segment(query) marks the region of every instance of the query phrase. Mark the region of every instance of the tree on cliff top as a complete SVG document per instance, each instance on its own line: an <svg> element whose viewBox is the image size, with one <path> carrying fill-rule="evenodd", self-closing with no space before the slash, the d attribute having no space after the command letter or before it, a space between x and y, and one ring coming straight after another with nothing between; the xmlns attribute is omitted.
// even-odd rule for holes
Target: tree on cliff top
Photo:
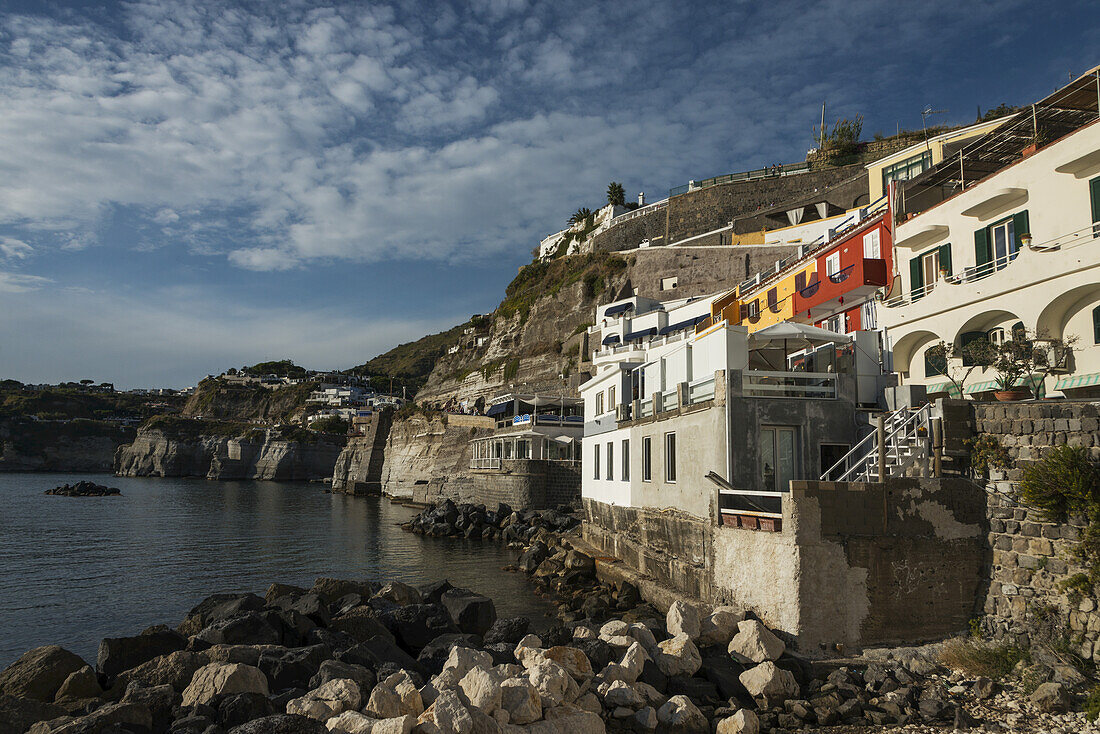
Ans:
<svg viewBox="0 0 1100 734"><path fill-rule="evenodd" d="M618 182L613 181L608 185L607 192L607 202L612 205L625 206L625 191L623 185Z"/></svg>
<svg viewBox="0 0 1100 734"><path fill-rule="evenodd" d="M284 360L261 362L249 367L248 365L240 370L245 374L252 376L273 375L280 377L297 378L305 377L306 373L305 368L299 366L289 359L282 359Z"/></svg>
<svg viewBox="0 0 1100 734"><path fill-rule="evenodd" d="M592 216L592 211L586 207L581 207L572 215L568 221L570 225L582 222L587 222Z"/></svg>

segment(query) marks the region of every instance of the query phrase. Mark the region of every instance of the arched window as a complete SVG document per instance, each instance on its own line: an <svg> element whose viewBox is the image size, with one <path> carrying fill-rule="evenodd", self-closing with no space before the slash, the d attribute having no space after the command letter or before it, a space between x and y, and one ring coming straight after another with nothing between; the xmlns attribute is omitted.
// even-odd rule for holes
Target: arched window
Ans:
<svg viewBox="0 0 1100 734"><path fill-rule="evenodd" d="M1100 306L1093 309L1092 315L1094 334L1094 344L1100 344Z"/></svg>
<svg viewBox="0 0 1100 734"><path fill-rule="evenodd" d="M925 350L924 355L924 373L925 377L944 376L947 374L947 363L946 356L943 350L932 346Z"/></svg>

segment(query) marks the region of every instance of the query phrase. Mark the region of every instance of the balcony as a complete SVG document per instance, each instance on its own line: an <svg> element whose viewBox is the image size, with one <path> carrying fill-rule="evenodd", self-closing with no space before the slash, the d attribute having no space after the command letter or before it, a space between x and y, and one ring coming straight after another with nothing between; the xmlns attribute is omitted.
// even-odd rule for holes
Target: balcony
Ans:
<svg viewBox="0 0 1100 734"><path fill-rule="evenodd" d="M835 311L841 308L845 300L858 301L871 295L878 289L887 285L888 279L885 260L877 259L859 258L837 272L829 275L824 279L815 281L795 293L793 297L794 313L803 313L813 309Z"/></svg>

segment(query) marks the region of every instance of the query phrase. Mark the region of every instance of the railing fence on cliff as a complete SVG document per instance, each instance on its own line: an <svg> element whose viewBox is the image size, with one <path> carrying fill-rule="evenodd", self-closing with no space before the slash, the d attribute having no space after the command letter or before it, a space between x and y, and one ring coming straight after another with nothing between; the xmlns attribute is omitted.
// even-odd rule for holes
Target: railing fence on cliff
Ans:
<svg viewBox="0 0 1100 734"><path fill-rule="evenodd" d="M670 189L669 198L691 191L726 183L771 178L777 178L810 172L811 166L807 161L793 164L786 164L713 177L699 181L692 181L685 185Z"/></svg>

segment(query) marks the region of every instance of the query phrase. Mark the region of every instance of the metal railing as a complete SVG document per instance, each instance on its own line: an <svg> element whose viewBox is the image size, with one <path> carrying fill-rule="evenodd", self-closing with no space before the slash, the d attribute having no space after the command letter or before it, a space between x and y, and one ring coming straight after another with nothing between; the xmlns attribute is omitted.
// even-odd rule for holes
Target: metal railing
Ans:
<svg viewBox="0 0 1100 734"><path fill-rule="evenodd" d="M502 458L498 457L484 457L482 458L475 458L471 459L470 469L500 469L502 465Z"/></svg>
<svg viewBox="0 0 1100 734"><path fill-rule="evenodd" d="M992 276L1008 267L1024 248L1019 249L983 264L968 268L958 275L947 276L941 280L926 284L894 298L883 302L883 306L891 308L909 305L919 300L933 291L939 284L956 285L976 282ZM1033 251L1041 253L1060 251L1085 244L1092 244L1092 240L1097 237L1093 224L1078 230L1038 243L1034 242L1027 247Z"/></svg>
<svg viewBox="0 0 1100 734"><path fill-rule="evenodd" d="M847 454L822 474L821 480L843 482L884 480L878 476L879 452L884 451L888 474L891 469L899 471L927 453L927 442L930 437L931 404L926 404L916 411L904 406L885 417L885 447L878 446L878 430L873 431L856 444Z"/></svg>
<svg viewBox="0 0 1100 734"><path fill-rule="evenodd" d="M832 373L794 372L750 370L743 370L742 375L742 394L747 397L780 398L818 398L833 399L837 397L837 375Z"/></svg>
<svg viewBox="0 0 1100 734"><path fill-rule="evenodd" d="M634 219L660 210L666 208L668 204L668 199L655 202L617 216L609 220L612 226L629 221Z"/></svg>
<svg viewBox="0 0 1100 734"><path fill-rule="evenodd" d="M810 164L805 162L787 164L777 167L769 167L742 172L723 175L710 178L680 186L670 189L669 197L676 196L687 192L725 183L753 180L767 178L777 178L805 173L810 171Z"/></svg>
<svg viewBox="0 0 1100 734"><path fill-rule="evenodd" d="M855 268L856 264L854 263L837 272L829 275L828 277L831 282L836 283L844 282L851 275L851 271Z"/></svg>

